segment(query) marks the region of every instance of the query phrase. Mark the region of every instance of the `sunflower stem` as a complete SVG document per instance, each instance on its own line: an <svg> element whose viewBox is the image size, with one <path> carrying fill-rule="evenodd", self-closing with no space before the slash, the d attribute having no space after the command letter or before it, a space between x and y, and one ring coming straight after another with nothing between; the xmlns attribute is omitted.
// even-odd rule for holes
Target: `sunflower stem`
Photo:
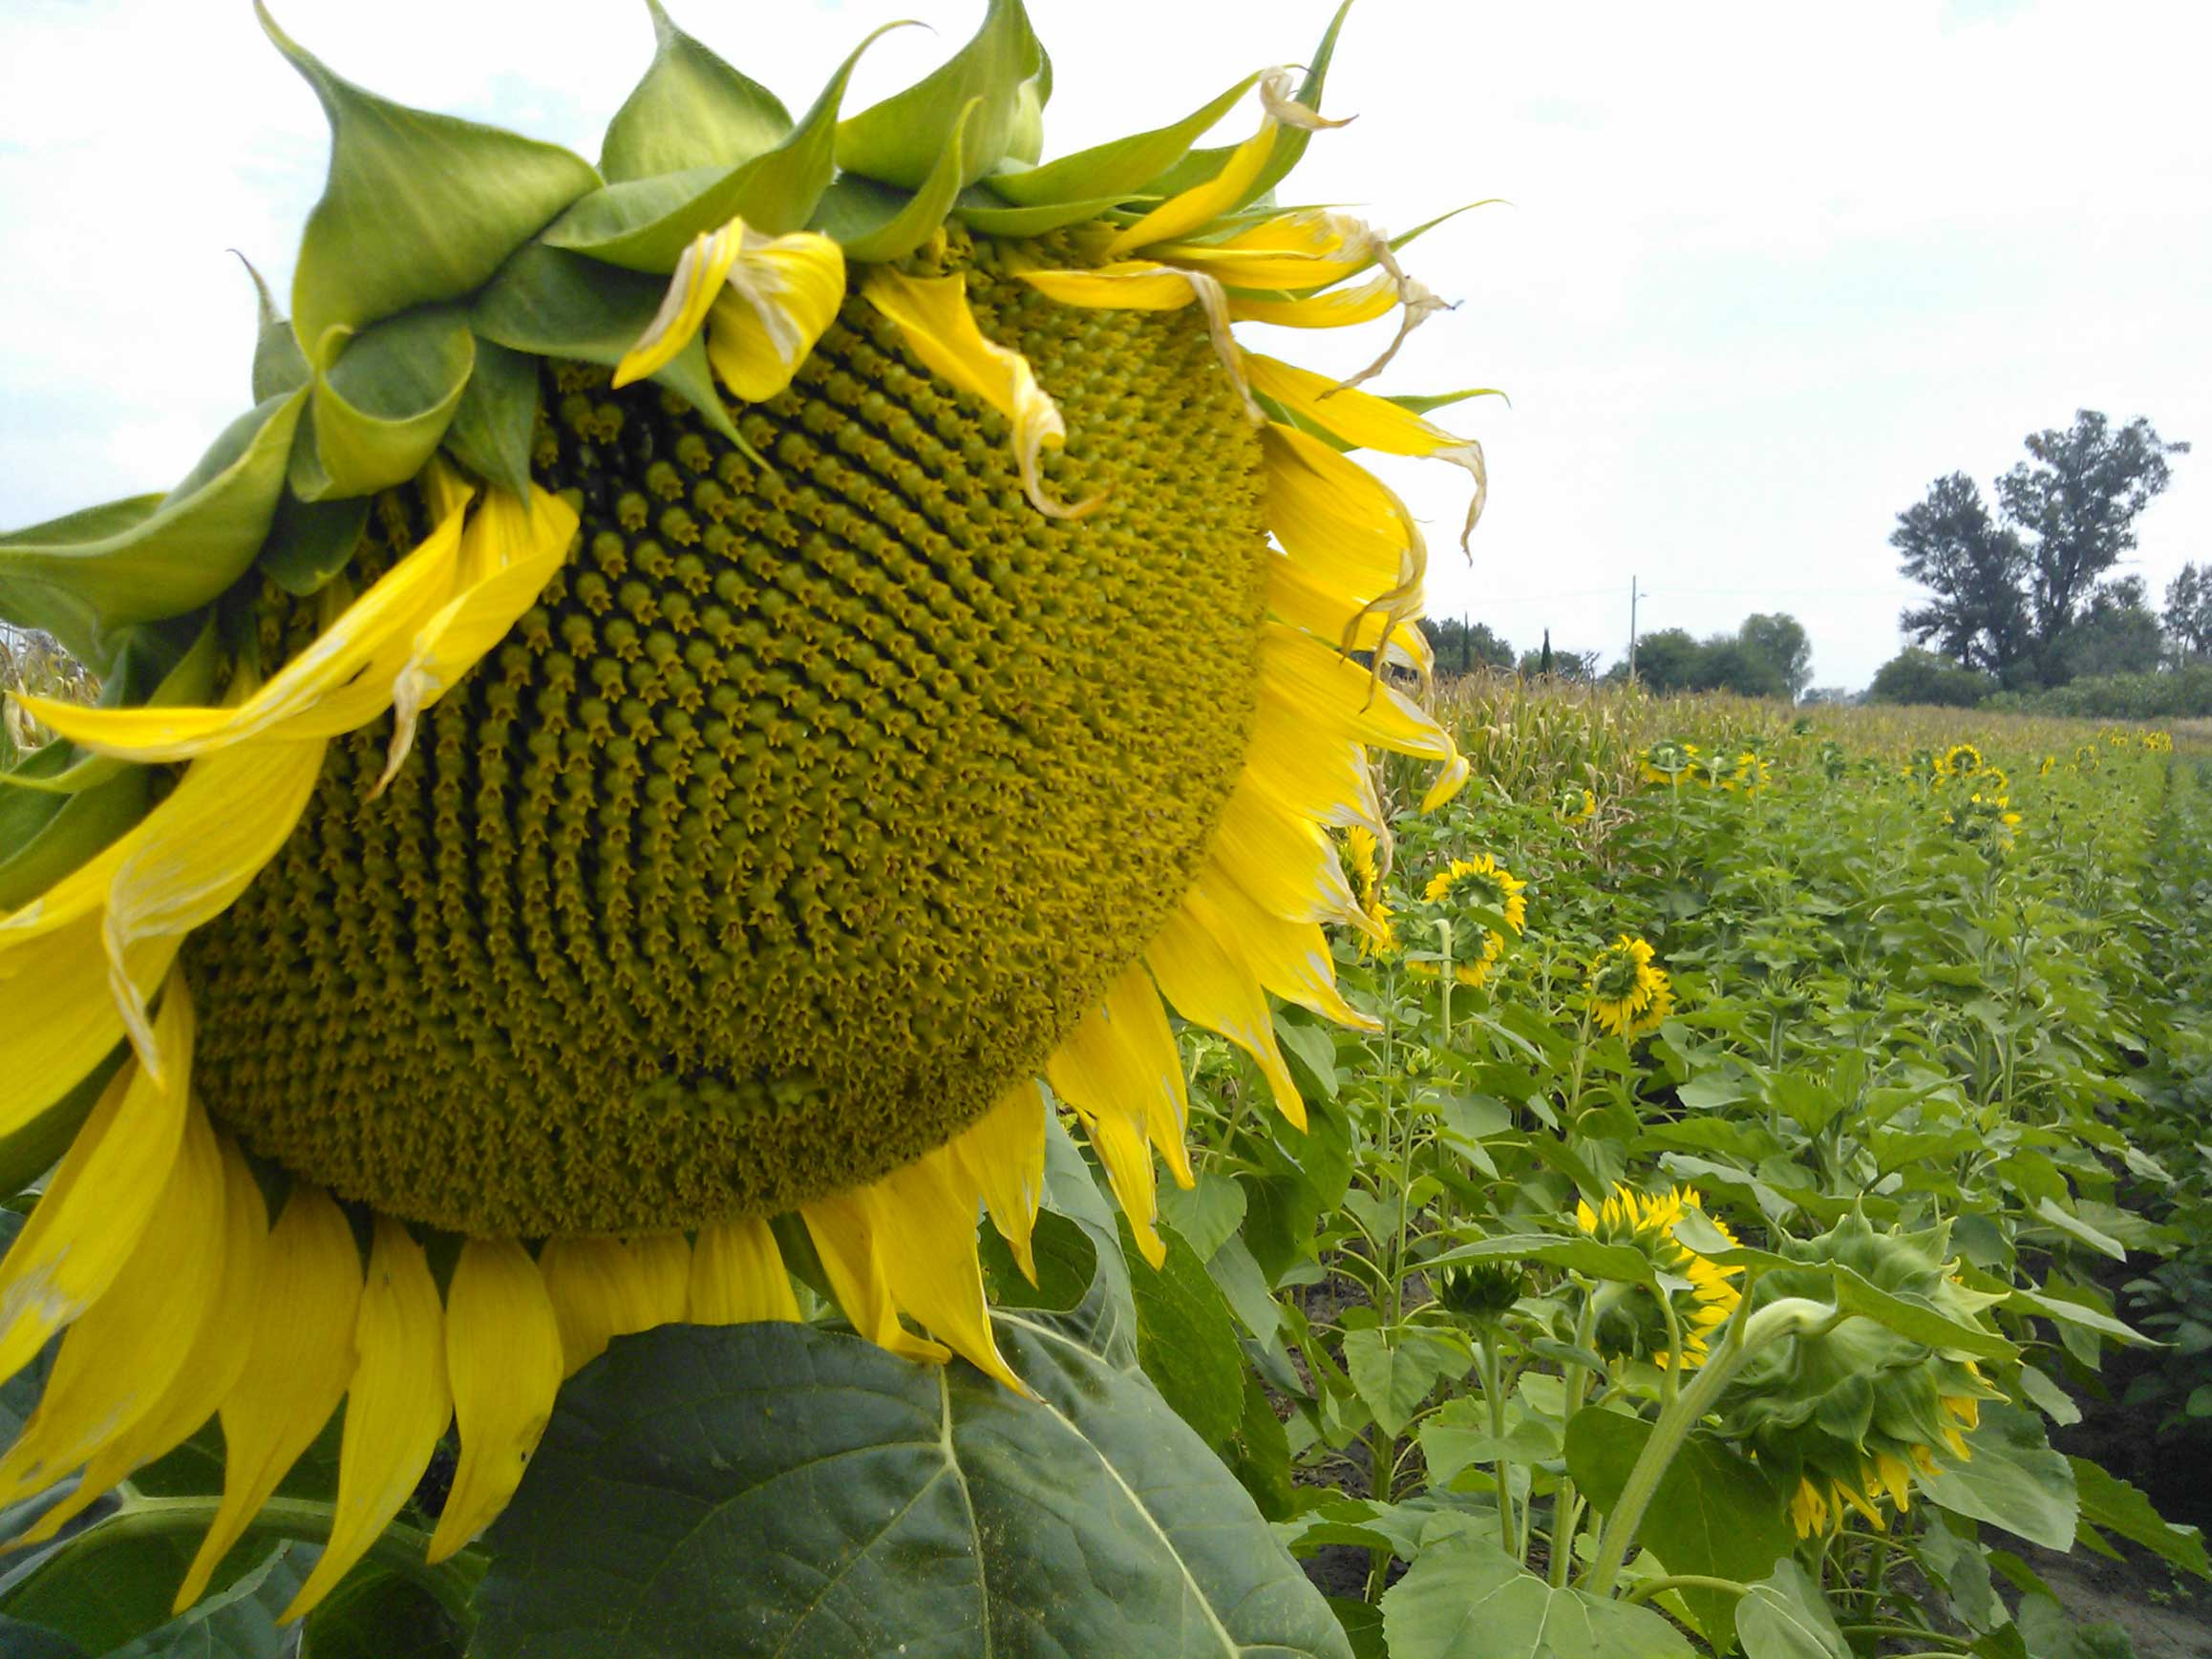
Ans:
<svg viewBox="0 0 2212 1659"><path fill-rule="evenodd" d="M1714 1576L1692 1574L1667 1574L1639 1581L1625 1591L1621 1600L1630 1604L1640 1604L1667 1591L1687 1588L1713 1589L1741 1596L1748 1593L1751 1586L1741 1582Z"/></svg>
<svg viewBox="0 0 2212 1659"><path fill-rule="evenodd" d="M1711 1355L1690 1386L1660 1415L1603 1528L1599 1551L1581 1587L1593 1596L1608 1596L1652 1496L1692 1427L1712 1410L1733 1374L1754 1352L1772 1342L1818 1329L1839 1318L1839 1308L1807 1298L1786 1298L1773 1303L1746 1320L1731 1322L1718 1351Z"/></svg>

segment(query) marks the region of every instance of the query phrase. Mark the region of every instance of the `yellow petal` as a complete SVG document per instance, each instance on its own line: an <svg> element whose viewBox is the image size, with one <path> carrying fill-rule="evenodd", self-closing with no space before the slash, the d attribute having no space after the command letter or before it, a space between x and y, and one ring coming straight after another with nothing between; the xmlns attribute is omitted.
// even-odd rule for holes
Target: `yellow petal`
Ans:
<svg viewBox="0 0 2212 1659"><path fill-rule="evenodd" d="M1241 962L1266 991L1300 1006L1330 1021L1360 1031L1380 1031L1380 1022L1358 1011L1343 999L1335 985L1332 955L1318 925L1277 917L1254 899L1217 862L1202 871L1185 904L1232 959Z"/></svg>
<svg viewBox="0 0 2212 1659"><path fill-rule="evenodd" d="M751 1215L709 1223L698 1229L691 1250L689 1286L689 1319L694 1324L713 1325L799 1320L799 1309L774 1234L764 1219Z"/></svg>
<svg viewBox="0 0 2212 1659"><path fill-rule="evenodd" d="M969 1180L982 1196L994 1226L1011 1248L1022 1273L1033 1285L1036 1281L1032 1237L1043 1192L1046 1140L1046 1109L1042 1093L1033 1079L1026 1079L1007 1089L988 1114L952 1141L953 1154L964 1162Z"/></svg>
<svg viewBox="0 0 2212 1659"><path fill-rule="evenodd" d="M64 1336L35 1411L0 1465L0 1506L43 1489L74 1471L143 1417L169 1389L207 1314L223 1276L224 1177L222 1155L204 1117L195 1109L187 1113L181 1143L144 1232L106 1290Z"/></svg>
<svg viewBox="0 0 2212 1659"><path fill-rule="evenodd" d="M1292 628L1271 624L1263 630L1261 701L1277 705L1287 714L1307 722L1310 729L1373 746L1447 762L1457 759L1457 750L1442 727L1395 689L1377 682L1366 668L1343 656L1337 649Z"/></svg>
<svg viewBox="0 0 2212 1659"><path fill-rule="evenodd" d="M465 587L416 630L408 659L391 682L395 726L384 770L371 795L372 799L388 786L411 750L419 716L509 632L564 564L579 522L577 512L550 489L534 490L527 505L508 491L493 489L467 523L458 563L472 576Z"/></svg>
<svg viewBox="0 0 2212 1659"><path fill-rule="evenodd" d="M130 709L55 708L62 724L48 721L54 731L96 753L141 760L176 760L217 751L260 734L279 734L292 738L335 735L370 722L390 705L393 678L404 664L416 629L451 598L460 544L463 514L457 509L439 521L428 537L343 611L312 643L242 702L223 708L160 707Z"/></svg>
<svg viewBox="0 0 2212 1659"><path fill-rule="evenodd" d="M1247 776L1237 785L1217 822L1210 855L1273 914L1296 921L1359 923L1362 913L1330 843L1313 822L1282 809Z"/></svg>
<svg viewBox="0 0 2212 1659"><path fill-rule="evenodd" d="M11 952L0 943L0 1004L8 1010L0 1022L0 1134L11 1134L30 1123L94 1073L124 1037L121 1017L109 989L109 969L97 917L85 917L41 941L35 949ZM169 941L165 948L149 946L141 987L152 987L167 970L179 941Z"/></svg>
<svg viewBox="0 0 2212 1659"><path fill-rule="evenodd" d="M742 247L743 223L734 219L717 230L698 234L680 256L663 302L644 333L617 364L612 382L617 389L659 372L688 345L700 330Z"/></svg>
<svg viewBox="0 0 2212 1659"><path fill-rule="evenodd" d="M611 1339L684 1319L690 1273L689 1245L681 1234L657 1232L627 1241L607 1237L574 1236L552 1239L542 1249L538 1264L558 1320L564 1358L564 1374L571 1375L604 1352Z"/></svg>
<svg viewBox="0 0 2212 1659"><path fill-rule="evenodd" d="M1306 1127L1306 1110L1276 1042L1266 993L1251 971L1228 953L1186 904L1146 948L1145 957L1162 994L1184 1019L1223 1035L1251 1053L1268 1083L1279 1110L1297 1127Z"/></svg>
<svg viewBox="0 0 2212 1659"><path fill-rule="evenodd" d="M1176 309L1193 303L1197 292L1185 275L1151 260L1117 262L1093 269L1035 269L1019 272L1021 279L1059 304L1087 308L1158 310Z"/></svg>
<svg viewBox="0 0 2212 1659"><path fill-rule="evenodd" d="M1253 388L1307 423L1352 446L1389 454L1437 458L1468 470L1476 486L1460 541L1464 545L1480 512L1486 492L1486 472L1479 443L1453 436L1399 405L1263 354L1247 354L1245 368Z"/></svg>
<svg viewBox="0 0 2212 1659"><path fill-rule="evenodd" d="M977 1195L947 1149L940 1148L883 1178L874 1190L875 1220L883 1253L883 1271L895 1303L957 1353L1016 1393L1029 1393L996 1348L977 1252Z"/></svg>
<svg viewBox="0 0 2212 1659"><path fill-rule="evenodd" d="M43 1514L36 1525L11 1542L16 1548L43 1542L134 1470L165 1455L206 1424L245 1370L269 1234L266 1207L258 1183L238 1148L225 1138L221 1140L224 1195L221 1283L165 1391L145 1414L106 1442L91 1459L75 1488Z"/></svg>
<svg viewBox="0 0 2212 1659"><path fill-rule="evenodd" d="M744 245L712 308L708 351L713 366L734 395L748 402L763 401L784 391L837 312L845 293L845 264L840 245L824 235L802 231L770 239L745 230Z"/></svg>
<svg viewBox="0 0 2212 1659"><path fill-rule="evenodd" d="M1387 315L1398 303L1398 284L1387 273L1381 273L1356 287L1342 287L1302 297L1272 300L1241 296L1230 300L1231 319L1303 329L1324 329L1352 326ZM1226 282L1231 280L1224 272L1214 272Z"/></svg>
<svg viewBox="0 0 2212 1659"><path fill-rule="evenodd" d="M932 373L990 405L1012 424L1011 441L1027 496L1038 511L1053 517L1076 518L1095 507L1095 501L1068 506L1045 495L1040 473L1042 451L1063 447L1066 428L1055 403L1038 387L1032 368L1021 354L982 335L966 299L964 275L923 279L880 266L871 268L861 288L864 297L898 327L909 350Z"/></svg>
<svg viewBox="0 0 2212 1659"><path fill-rule="evenodd" d="M1048 1062L1047 1074L1055 1092L1090 1117L1117 1117L1127 1121L1165 1158L1178 1184L1187 1189L1195 1184L1184 1138L1189 1103L1180 1056L1155 985L1140 964L1132 963L1110 988L1101 1004L1077 1025Z"/></svg>
<svg viewBox="0 0 2212 1659"><path fill-rule="evenodd" d="M886 1244L879 1223L878 1204L871 1189L858 1189L809 1202L800 1212L838 1304L861 1336L891 1351L921 1361L943 1361L950 1351L937 1343L916 1337L900 1323L884 1259Z"/></svg>
<svg viewBox="0 0 2212 1659"><path fill-rule="evenodd" d="M177 1158L184 1131L193 1029L191 1004L181 975L170 980L157 1024L160 1043L175 1061L166 1087L140 1066L125 1061L80 1128L35 1209L0 1263L0 1381L16 1374L58 1329L79 1318L107 1291L144 1233Z"/></svg>
<svg viewBox="0 0 2212 1659"><path fill-rule="evenodd" d="M1310 435L1274 422L1262 431L1266 480L1264 508L1268 526L1290 563L1312 584L1360 604L1403 587L1417 586L1424 573L1425 549L1409 512L1395 495L1357 463Z"/></svg>
<svg viewBox="0 0 2212 1659"><path fill-rule="evenodd" d="M1104 249L1106 259L1117 260L1135 249L1189 234L1234 208L1250 189L1271 156L1279 125L1271 115L1263 118L1259 131L1233 150L1214 178L1166 200L1116 236Z"/></svg>
<svg viewBox="0 0 2212 1659"><path fill-rule="evenodd" d="M314 789L327 749L322 742L263 741L212 755L188 770L183 783L133 832L134 846L117 867L108 890L103 934L111 993L142 1064L160 1074L171 1061L156 1040L142 990L154 963L173 953L183 935L225 910L287 840Z"/></svg>
<svg viewBox="0 0 2212 1659"><path fill-rule="evenodd" d="M1167 244L1149 246L1149 254L1167 263L1199 270L1227 286L1240 288L1296 291L1321 288L1343 281L1372 265L1372 257L1364 252L1338 257L1315 256L1299 252L1199 244Z"/></svg>
<svg viewBox="0 0 2212 1659"><path fill-rule="evenodd" d="M465 1546L503 1509L522 1477L552 1413L564 1368L560 1324L539 1266L516 1240L468 1241L462 1244L447 1292L445 1315L446 1362L461 1446L455 1479L428 1550L428 1562L436 1565Z"/></svg>
<svg viewBox="0 0 2212 1659"><path fill-rule="evenodd" d="M343 1212L322 1188L296 1184L269 1237L245 1368L220 1411L226 1454L223 1495L216 1516L173 1604L178 1612L199 1600L217 1567L297 1458L336 1411L355 1366L354 1335L363 1274L354 1237Z"/></svg>
<svg viewBox="0 0 2212 1659"><path fill-rule="evenodd" d="M280 1623L298 1618L320 1603L375 1541L417 1485L452 1415L439 1296L423 1251L399 1221L378 1215L354 1334L359 1359L349 1385L340 1457L339 1478L330 1536L315 1567L280 1618Z"/></svg>

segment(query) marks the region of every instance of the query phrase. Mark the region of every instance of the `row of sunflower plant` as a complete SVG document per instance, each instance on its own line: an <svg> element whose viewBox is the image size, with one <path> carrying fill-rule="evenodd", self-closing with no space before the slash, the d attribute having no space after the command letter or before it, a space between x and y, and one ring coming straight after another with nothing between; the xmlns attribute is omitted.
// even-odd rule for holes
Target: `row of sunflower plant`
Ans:
<svg viewBox="0 0 2212 1659"><path fill-rule="evenodd" d="M2176 1001L2153 957L2165 931L2144 900L2157 836L2201 847L2202 816L2175 824L2164 734L2014 725L1967 737L1913 713L1776 720L1772 710L1705 703L1496 688L1445 693L1487 718L1461 745L1519 753L1516 789L1488 784L1437 814L1398 816L1393 845L1352 828L1343 854L1369 925L1339 946L1339 976L1372 1032L1280 1022L1308 1116L1304 1135L1269 1119L1246 1063L1223 1044L1207 1049L1194 1074L1195 1184L1162 1194L1177 1314L1138 1284L1155 1377L1240 1473L1335 1606L1355 1653L1423 1659L1509 1651L1611 1654L2062 1653L2079 1637L2016 1541L2057 1551L2127 1540L2177 1575L2206 1573L2202 1542L2116 1473L2049 1442L2127 1389L2163 1388L2180 1418L2187 1375L2133 1371L2155 1338L2123 1298L2175 1328L2203 1311L2184 1215L2151 1179L2205 1162L2180 1108L2163 1115L2164 1165L2137 1146L2151 1054L2171 1055ZM2167 1073L2201 1103L2200 1036ZM1212 1337L1193 1341L1193 1298L1213 1308ZM2163 1265L2128 1283L2126 1259Z"/></svg>

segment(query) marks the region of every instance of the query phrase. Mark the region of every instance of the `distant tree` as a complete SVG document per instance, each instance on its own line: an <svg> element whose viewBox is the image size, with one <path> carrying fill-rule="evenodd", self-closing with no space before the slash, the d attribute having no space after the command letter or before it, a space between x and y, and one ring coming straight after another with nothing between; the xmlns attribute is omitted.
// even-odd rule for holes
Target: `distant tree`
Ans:
<svg viewBox="0 0 2212 1659"><path fill-rule="evenodd" d="M1917 645L1934 642L1942 654L1966 667L1997 672L2026 653L2031 633L2024 589L2030 560L2016 534L1993 521L1975 482L1962 472L1935 480L1923 501L1902 513L1889 540L1902 555L1901 569L1906 577L1932 591L1930 603L1902 612L1900 625Z"/></svg>
<svg viewBox="0 0 2212 1659"><path fill-rule="evenodd" d="M2187 564L2165 590L2162 619L2169 649L2180 662L2185 663L2212 658L2212 564L2201 567L2193 563Z"/></svg>
<svg viewBox="0 0 2212 1659"><path fill-rule="evenodd" d="M1901 514L1891 537L1904 575L1931 591L1928 604L1904 610L1900 623L1916 644L1931 643L1959 665L2001 674L2009 683L2061 684L2073 670L2063 641L2087 616L2110 571L2137 542L2135 520L2172 481L2167 456L2187 452L2188 444L2164 440L2141 416L2116 430L2100 412L2083 410L2071 428L2031 434L2024 440L2030 457L1994 480L1999 517L1993 518L1972 480L1961 472L1937 480L1922 502ZM2107 645L2116 637L2113 606L2105 607L2093 633Z"/></svg>
<svg viewBox="0 0 2212 1659"><path fill-rule="evenodd" d="M1603 653L1594 650L1581 652L1551 648L1547 631L1543 647L1522 654L1518 667L1523 676L1549 677L1581 682L1594 682L1598 676L1597 666Z"/></svg>
<svg viewBox="0 0 2212 1659"><path fill-rule="evenodd" d="M2158 617L2148 606L2145 582L2138 575L2109 583L2095 591L2081 615L2057 641L2057 650L2068 678L2157 671L2165 654L2165 641Z"/></svg>
<svg viewBox="0 0 2212 1659"><path fill-rule="evenodd" d="M1744 651L1769 665L1779 681L1782 694L1795 701L1811 680L1811 645L1801 623L1787 613L1749 615L1738 628L1737 642Z"/></svg>
<svg viewBox="0 0 2212 1659"><path fill-rule="evenodd" d="M1450 617L1425 617L1420 625L1429 637L1440 673L1468 673L1478 669L1513 669L1517 658L1510 644L1485 625Z"/></svg>
<svg viewBox="0 0 2212 1659"><path fill-rule="evenodd" d="M2020 462L1994 482L2004 516L2032 540L2030 594L2033 633L2040 655L2048 662L2070 628L2082 618L2106 573L2138 543L2134 521L2172 481L2166 455L2188 452L2188 443L2163 441L2144 417L2114 431L2103 413L2082 410L2070 431L2047 430L2024 440L2033 462Z"/></svg>
<svg viewBox="0 0 2212 1659"><path fill-rule="evenodd" d="M1801 693L1799 702L1806 706L1844 706L1854 701L1854 694L1846 688L1839 686L1824 687L1810 687Z"/></svg>
<svg viewBox="0 0 2212 1659"><path fill-rule="evenodd" d="M1666 628L1641 637L1637 642L1635 655L1635 678L1654 691L1667 692L1691 689L1695 680L1702 648L1693 636L1682 628Z"/></svg>
<svg viewBox="0 0 2212 1659"><path fill-rule="evenodd" d="M1766 657L1747 647L1739 635L1714 634L1701 643L1691 687L1698 691L1729 691L1744 696L1781 698L1788 692L1780 672Z"/></svg>
<svg viewBox="0 0 2212 1659"><path fill-rule="evenodd" d="M1989 672L1960 666L1943 656L1917 647L1909 647L1878 670L1865 694L1869 702L1972 707L1997 690L1999 682Z"/></svg>

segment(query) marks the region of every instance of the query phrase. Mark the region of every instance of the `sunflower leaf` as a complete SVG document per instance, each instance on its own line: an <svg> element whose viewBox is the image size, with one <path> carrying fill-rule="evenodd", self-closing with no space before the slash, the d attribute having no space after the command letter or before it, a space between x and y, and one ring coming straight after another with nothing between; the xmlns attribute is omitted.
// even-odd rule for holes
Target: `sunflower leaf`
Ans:
<svg viewBox="0 0 2212 1659"><path fill-rule="evenodd" d="M1423 1550L1407 1574L1381 1598L1383 1621L1391 1659L1690 1659L1693 1651L1687 1639L1655 1611L1632 1605L1596 1598L1575 1589L1555 1589L1486 1540L1463 1533Z"/></svg>
<svg viewBox="0 0 2212 1659"><path fill-rule="evenodd" d="M256 288L258 312L257 336L251 381L255 403L291 393L309 381L310 369L287 320L277 312L267 285L251 262L238 254Z"/></svg>
<svg viewBox="0 0 2212 1659"><path fill-rule="evenodd" d="M862 53L895 23L871 33L834 74L803 119L775 145L734 164L709 164L614 182L579 200L545 232L544 243L629 269L663 275L672 271L688 243L737 217L767 234L781 234L804 224L831 181L837 117L846 85Z"/></svg>
<svg viewBox="0 0 2212 1659"><path fill-rule="evenodd" d="M287 489L258 561L259 567L287 591L306 598L320 590L350 560L367 521L371 498L364 496L306 502Z"/></svg>
<svg viewBox="0 0 2212 1659"><path fill-rule="evenodd" d="M440 304L419 308L380 322L347 342L333 363L318 372L312 388L308 429L312 440L294 446L288 479L293 493L306 501L364 495L412 479L435 453L463 395L474 366L475 343L461 307Z"/></svg>
<svg viewBox="0 0 2212 1659"><path fill-rule="evenodd" d="M939 229L963 185L964 159L972 145L974 128L982 114L982 99L972 99L949 137L934 169L914 194L852 174L837 179L817 205L814 223L840 245L848 260L886 264L911 253Z"/></svg>
<svg viewBox="0 0 2212 1659"><path fill-rule="evenodd" d="M1095 197L1111 203L1128 199L1180 160L1194 140L1220 120L1258 80L1257 74L1244 77L1188 117L1168 125L1103 143L1039 166L990 174L988 187L1017 206L1074 204Z"/></svg>
<svg viewBox="0 0 2212 1659"><path fill-rule="evenodd" d="M646 74L610 121L603 145L599 170L609 182L620 182L703 166L731 167L772 150L792 129L790 114L771 91L749 78L675 26L658 0L647 0L656 34L655 55Z"/></svg>
<svg viewBox="0 0 2212 1659"><path fill-rule="evenodd" d="M232 423L175 490L105 504L0 537L0 619L52 632L81 663L103 669L122 645L119 629L180 615L208 604L246 571L270 526L306 396L296 393L266 400Z"/></svg>
<svg viewBox="0 0 2212 1659"><path fill-rule="evenodd" d="M878 182L915 192L935 183L946 153L958 142L965 159L949 195L995 168L1012 150L1022 119L1023 85L1046 75L1046 57L1020 0L991 0L979 32L958 53L920 82L838 125L835 159L841 169ZM1048 81L1030 95L1040 108Z"/></svg>
<svg viewBox="0 0 2212 1659"><path fill-rule="evenodd" d="M963 1364L918 1366L847 1334L790 1324L664 1329L620 1340L567 1386L517 1498L492 1532L477 1651L488 1659L558 1651L571 1659L658 1659L715 1650L788 1654L1050 1652L1071 1659L1162 1659L1245 1651L1351 1659L1341 1629L1237 1482L1139 1372L1022 1313L995 1316L997 1343L1037 1396L1025 1400Z"/></svg>
<svg viewBox="0 0 2212 1659"><path fill-rule="evenodd" d="M1011 237L1037 236L1051 230L1095 219L1124 202L1125 198L1110 197L1028 206L1010 206L993 194L991 184L971 186L961 192L952 210L953 216L968 226L989 235Z"/></svg>
<svg viewBox="0 0 2212 1659"><path fill-rule="evenodd" d="M480 339L477 342L475 368L445 436L446 445L461 463L507 492L528 500L532 443L540 397L538 361L529 355Z"/></svg>
<svg viewBox="0 0 2212 1659"><path fill-rule="evenodd" d="M297 259L292 294L292 326L310 361L321 361L330 330L358 330L420 304L459 299L482 284L521 244L600 181L595 168L566 150L488 126L393 103L341 78L288 37L256 0L263 30L317 94L331 126L331 159L324 194L309 217Z"/></svg>

